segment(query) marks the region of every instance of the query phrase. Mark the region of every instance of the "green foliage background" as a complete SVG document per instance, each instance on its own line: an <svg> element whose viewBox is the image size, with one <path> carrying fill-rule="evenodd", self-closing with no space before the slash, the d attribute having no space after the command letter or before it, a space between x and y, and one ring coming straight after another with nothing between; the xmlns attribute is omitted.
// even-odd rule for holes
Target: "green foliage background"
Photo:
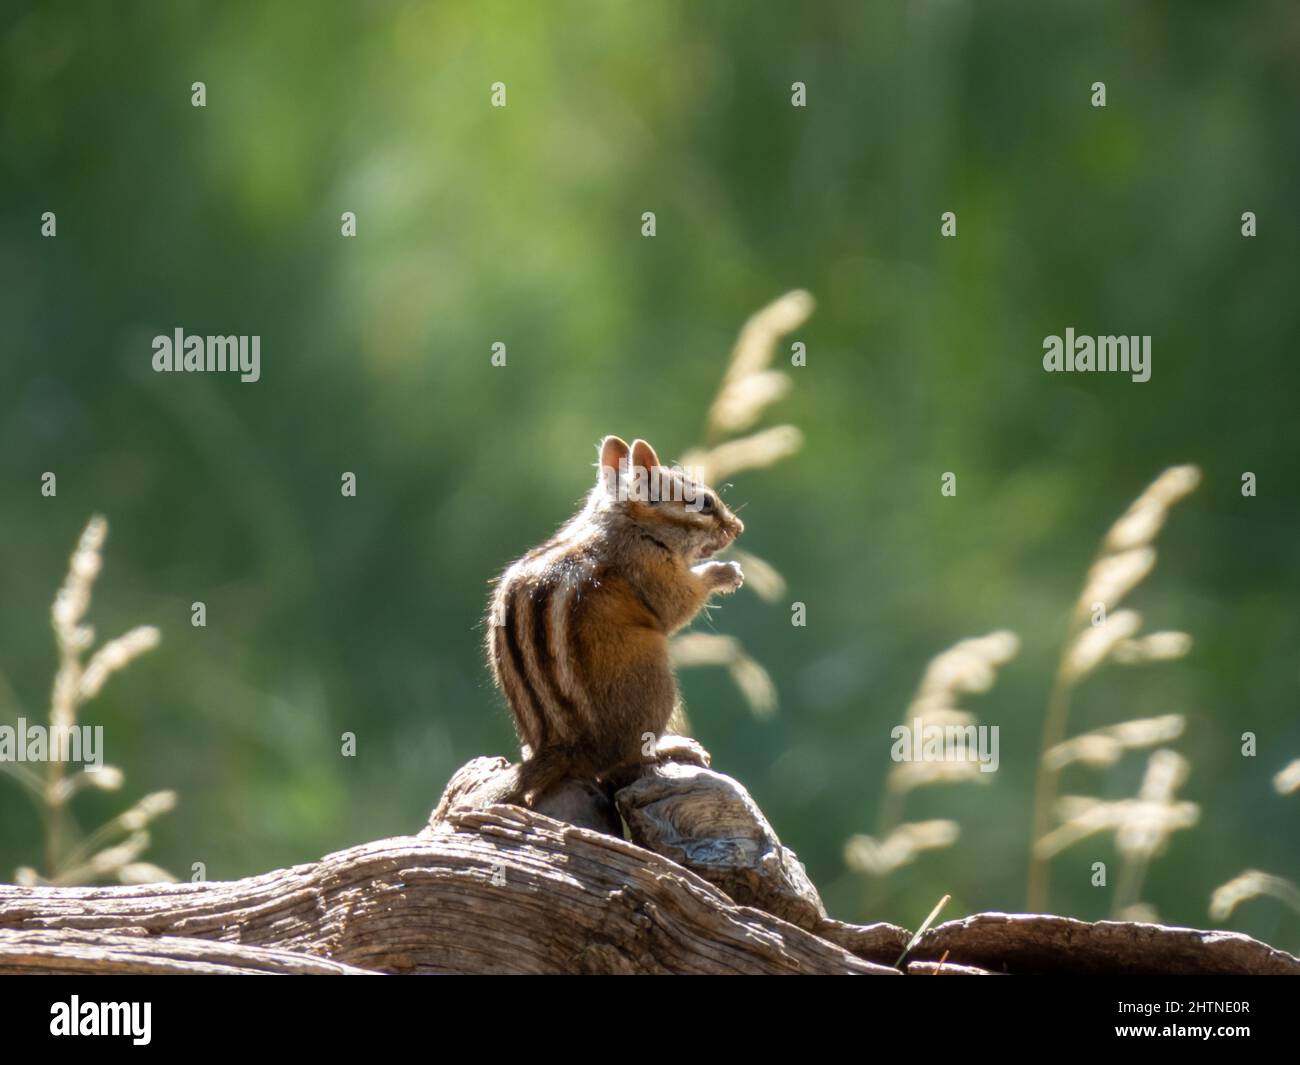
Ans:
<svg viewBox="0 0 1300 1065"><path fill-rule="evenodd" d="M1300 753L1296 410L1300 14L1292 3L947 3L226 3L9 3L0 17L0 714L41 716L55 663L47 609L86 517L102 511L112 527L92 617L102 636L157 623L164 645L113 680L86 720L105 725L109 760L127 770L127 795L78 800L92 822L145 791L175 786L181 806L157 824L151 858L184 876L201 860L210 878L235 878L420 826L450 773L474 754L512 752L513 733L480 658L486 579L566 517L592 477L593 444L605 432L645 436L673 457L695 443L732 339L747 315L786 289L809 288L819 307L801 334L810 357L774 416L801 425L808 444L793 461L735 478L728 501L747 503L745 545L783 571L810 624L743 592L702 624L739 636L777 680L780 714L757 722L722 674L693 670L682 679L696 731L721 769L745 781L841 918L918 922L945 891L953 914L1023 906L1033 766L1058 643L1096 542L1136 493L1166 464L1198 462L1207 479L1163 535L1158 569L1133 599L1151 628L1186 628L1198 643L1184 663L1103 671L1076 699L1072 732L1157 712L1188 714L1189 797L1203 816L1153 867L1145 896L1167 921L1205 926L1209 891L1248 866L1300 881L1300 798L1277 796L1269 778ZM1007 626L1022 635L1023 653L970 708L1001 729L1001 770L987 787L930 788L908 801L909 816L955 816L963 837L874 889L842 864L844 839L875 827L893 727L931 656L960 638ZM262 381L151 373L151 337L176 329L262 336ZM1153 335L1152 380L1043 374L1042 337L1065 330ZM1106 914L1109 893L1088 886L1088 863L1115 855L1101 838L1056 863L1053 909L1092 918ZM16 786L0 782L1 874L40 860L38 827ZM1064 794L1134 795L1146 757L1139 753L1109 772L1067 774ZM1232 926L1300 948L1300 918L1261 900L1238 911ZM340 498L341 471L359 474L358 498ZM958 213L958 238L938 236L944 210ZM208 628L189 626L192 601L208 603ZM1259 757L1240 757L1242 731L1258 733ZM495 80L508 84L508 108L487 106ZM792 81L808 83L808 108L790 107ZM1258 213L1259 236L1239 235L1243 210ZM1258 474L1259 497L1241 498L1243 470ZM495 340L508 344L508 369L489 366ZM359 757L339 757L345 730L358 734ZM338 234L345 210L358 213L358 238ZM958 497L941 499L939 477L957 472ZM38 234L45 210L58 213L57 239ZM58 473L57 499L38 493L45 470ZM644 210L657 212L658 236L639 236ZM1095 80L1107 83L1108 107L1088 105ZM207 109L189 104L195 80L207 83Z"/></svg>

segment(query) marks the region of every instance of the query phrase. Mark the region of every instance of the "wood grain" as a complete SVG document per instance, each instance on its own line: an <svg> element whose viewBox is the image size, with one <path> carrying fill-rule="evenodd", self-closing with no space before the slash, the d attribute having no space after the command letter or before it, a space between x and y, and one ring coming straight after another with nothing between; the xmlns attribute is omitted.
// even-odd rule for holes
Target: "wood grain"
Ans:
<svg viewBox="0 0 1300 1065"><path fill-rule="evenodd" d="M516 767L501 758L478 758L461 767L421 833L371 842L304 864L235 881L76 888L0 886L0 973L703 973L903 975L894 965L911 935L889 924L854 925L832 920L794 853L784 846L742 785L701 765L651 765L616 790L567 781L531 810L494 801L517 783ZM908 955L904 971L915 974L1046 973L1300 973L1300 959L1239 934L1035 915L980 914L931 929Z"/></svg>

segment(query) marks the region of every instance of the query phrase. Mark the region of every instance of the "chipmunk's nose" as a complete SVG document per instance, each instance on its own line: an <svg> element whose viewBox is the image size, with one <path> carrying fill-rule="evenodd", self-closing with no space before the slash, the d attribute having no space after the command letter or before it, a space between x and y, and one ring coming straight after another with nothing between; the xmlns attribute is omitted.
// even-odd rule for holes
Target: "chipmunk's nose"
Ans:
<svg viewBox="0 0 1300 1065"><path fill-rule="evenodd" d="M740 535L744 532L744 524L742 520L733 515L732 519L734 530L734 535L738 537Z"/></svg>

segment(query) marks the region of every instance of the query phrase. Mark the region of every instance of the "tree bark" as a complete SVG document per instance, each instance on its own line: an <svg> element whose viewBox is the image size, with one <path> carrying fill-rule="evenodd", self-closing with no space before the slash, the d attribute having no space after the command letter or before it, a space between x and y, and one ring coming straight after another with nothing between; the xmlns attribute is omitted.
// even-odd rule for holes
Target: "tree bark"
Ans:
<svg viewBox="0 0 1300 1065"><path fill-rule="evenodd" d="M699 765L654 766L612 795L572 781L531 810L491 801L511 788L516 770L503 759L476 758L456 774L421 834L377 841L326 856L317 862L229 882L74 888L0 886L0 973L842 973L896 975L907 973L1147 972L1300 973L1300 960L1242 935L1113 922L1090 924L1062 917L982 914L932 928L911 950L901 970L894 967L911 937L907 930L886 924L857 926L831 920L793 852L783 846L743 786L711 770L702 751Z"/></svg>

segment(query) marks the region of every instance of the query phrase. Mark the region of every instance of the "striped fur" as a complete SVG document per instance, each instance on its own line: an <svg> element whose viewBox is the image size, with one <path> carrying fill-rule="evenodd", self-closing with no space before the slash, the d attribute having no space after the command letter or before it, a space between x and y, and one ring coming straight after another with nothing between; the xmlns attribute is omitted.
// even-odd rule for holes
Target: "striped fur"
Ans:
<svg viewBox="0 0 1300 1065"><path fill-rule="evenodd" d="M556 535L509 566L497 581L488 614L487 651L495 682L511 708L520 742L527 748L520 789L530 801L564 776L593 778L642 759L646 736L661 736L679 700L668 659L668 637L689 622L715 592L734 591L742 578L737 564L706 561L743 530L743 525L706 486L680 478L677 486L709 494L709 512L701 513L673 500L662 502L627 495L611 471L615 462L659 465L652 448L639 441L630 447L614 436L602 442L602 475L581 510Z"/></svg>

